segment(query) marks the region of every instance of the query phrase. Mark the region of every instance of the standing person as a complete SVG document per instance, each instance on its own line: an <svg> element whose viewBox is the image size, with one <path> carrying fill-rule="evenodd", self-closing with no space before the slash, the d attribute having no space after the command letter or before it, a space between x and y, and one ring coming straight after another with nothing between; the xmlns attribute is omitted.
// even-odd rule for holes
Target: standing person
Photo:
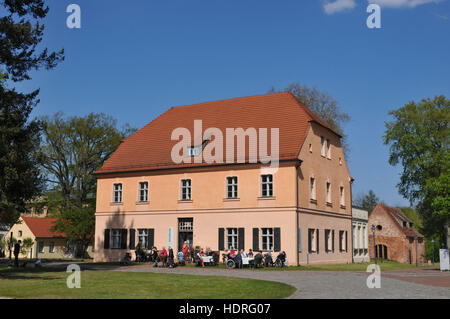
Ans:
<svg viewBox="0 0 450 319"><path fill-rule="evenodd" d="M188 243L187 245L187 241L186 241L183 243L182 250L184 256L184 260L187 261L188 254L189 248Z"/></svg>
<svg viewBox="0 0 450 319"><path fill-rule="evenodd" d="M14 246L14 251L13 251L15 259L14 261L14 265L15 267L19 267L19 263L18 258L20 252L21 246L21 240L19 240Z"/></svg>
<svg viewBox="0 0 450 319"><path fill-rule="evenodd" d="M174 266L174 255L172 247L169 246L168 259L168 264L170 268L173 268Z"/></svg>
<svg viewBox="0 0 450 319"><path fill-rule="evenodd" d="M168 253L166 249L164 248L166 247L163 247L161 253L163 265L163 267L166 266Z"/></svg>

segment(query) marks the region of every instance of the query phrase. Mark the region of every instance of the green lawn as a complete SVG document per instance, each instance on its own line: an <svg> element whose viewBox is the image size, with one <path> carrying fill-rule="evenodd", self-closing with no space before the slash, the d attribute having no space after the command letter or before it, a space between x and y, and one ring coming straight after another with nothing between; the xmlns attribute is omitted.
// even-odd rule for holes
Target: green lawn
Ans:
<svg viewBox="0 0 450 319"><path fill-rule="evenodd" d="M56 271L30 269L20 270L0 268L0 296L18 298L107 298L138 298L201 299L216 298L221 299L240 298L251 299L266 298L271 299L288 297L295 291L294 287L281 283L259 280L206 276L200 276L169 274L141 273L89 270L81 271L81 288L68 289L66 285L67 278L70 274L60 270Z"/></svg>

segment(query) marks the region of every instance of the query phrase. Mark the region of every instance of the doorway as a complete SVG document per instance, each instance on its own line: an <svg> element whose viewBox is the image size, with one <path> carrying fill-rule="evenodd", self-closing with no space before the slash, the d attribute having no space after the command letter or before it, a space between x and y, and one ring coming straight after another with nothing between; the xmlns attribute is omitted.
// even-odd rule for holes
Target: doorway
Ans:
<svg viewBox="0 0 450 319"><path fill-rule="evenodd" d="M181 251L184 242L187 242L190 249L193 245L193 218L179 218L178 221L178 251Z"/></svg>

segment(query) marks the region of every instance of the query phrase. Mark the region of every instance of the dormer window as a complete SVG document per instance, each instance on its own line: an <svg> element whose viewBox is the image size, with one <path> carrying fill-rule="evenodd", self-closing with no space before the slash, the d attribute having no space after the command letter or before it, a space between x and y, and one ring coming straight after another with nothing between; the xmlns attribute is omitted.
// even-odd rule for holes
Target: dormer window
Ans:
<svg viewBox="0 0 450 319"><path fill-rule="evenodd" d="M403 223L403 227L406 228L407 226L407 222L404 221Z"/></svg>
<svg viewBox="0 0 450 319"><path fill-rule="evenodd" d="M188 154L190 157L194 157L199 156L202 151L206 145L210 140L210 138L209 138L205 140L204 140L201 145L193 146L188 147Z"/></svg>
<svg viewBox="0 0 450 319"><path fill-rule="evenodd" d="M190 157L194 157L200 155L202 148L198 146L192 146L188 148L188 153Z"/></svg>

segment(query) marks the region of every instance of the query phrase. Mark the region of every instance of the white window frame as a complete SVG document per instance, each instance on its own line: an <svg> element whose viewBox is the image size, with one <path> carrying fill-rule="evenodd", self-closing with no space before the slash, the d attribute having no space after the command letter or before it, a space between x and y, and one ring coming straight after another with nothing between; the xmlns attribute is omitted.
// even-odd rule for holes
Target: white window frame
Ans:
<svg viewBox="0 0 450 319"><path fill-rule="evenodd" d="M322 135L321 138L321 156L325 157L325 139Z"/></svg>
<svg viewBox="0 0 450 319"><path fill-rule="evenodd" d="M121 247L121 229L112 229L111 232L111 248L114 249L120 249Z"/></svg>
<svg viewBox="0 0 450 319"><path fill-rule="evenodd" d="M331 182L327 181L326 184L326 201L327 203L331 203Z"/></svg>
<svg viewBox="0 0 450 319"><path fill-rule="evenodd" d="M181 200L189 201L192 200L192 183L191 179L184 179L182 180L181 181Z"/></svg>
<svg viewBox="0 0 450 319"><path fill-rule="evenodd" d="M345 206L345 191L344 186L340 186L340 204L341 206Z"/></svg>
<svg viewBox="0 0 450 319"><path fill-rule="evenodd" d="M138 192L139 199L138 197L139 202L148 202L148 181L141 181L143 182L139 182L139 194Z"/></svg>
<svg viewBox="0 0 450 319"><path fill-rule="evenodd" d="M49 245L49 253L54 253L55 242L54 244L54 242L50 242Z"/></svg>
<svg viewBox="0 0 450 319"><path fill-rule="evenodd" d="M114 183L113 186L113 202L116 203L122 203L122 198L123 192L122 194L123 187L122 183Z"/></svg>
<svg viewBox="0 0 450 319"><path fill-rule="evenodd" d="M329 139L326 139L326 150L327 158L330 159L331 159L331 144Z"/></svg>
<svg viewBox="0 0 450 319"><path fill-rule="evenodd" d="M314 177L310 177L310 199L312 200L316 200L316 182Z"/></svg>
<svg viewBox="0 0 450 319"><path fill-rule="evenodd" d="M273 251L274 247L274 229L272 228L261 228L261 247L262 251Z"/></svg>
<svg viewBox="0 0 450 319"><path fill-rule="evenodd" d="M231 177L227 177L227 184L226 195L228 199L238 198L238 177L234 176L229 176ZM231 197L230 195L231 192Z"/></svg>
<svg viewBox="0 0 450 319"><path fill-rule="evenodd" d="M22 237L22 230L19 230L18 233L18 237Z"/></svg>
<svg viewBox="0 0 450 319"><path fill-rule="evenodd" d="M316 236L317 229L313 229L309 228L308 231L308 239L312 240L311 241L311 252L316 252L317 241ZM311 232L311 236L309 237L309 235Z"/></svg>
<svg viewBox="0 0 450 319"><path fill-rule="evenodd" d="M238 249L238 228L227 228L227 247L225 247L229 250L234 249L234 250Z"/></svg>
<svg viewBox="0 0 450 319"><path fill-rule="evenodd" d="M141 243L142 247L143 248L145 249L147 247L148 239L149 234L148 229L138 229L138 243Z"/></svg>
<svg viewBox="0 0 450 319"><path fill-rule="evenodd" d="M45 247L45 243L42 241L38 241L38 252L40 253L44 253Z"/></svg>
<svg viewBox="0 0 450 319"><path fill-rule="evenodd" d="M273 175L271 174L267 174L265 175L261 175L261 197L273 197Z"/></svg>

